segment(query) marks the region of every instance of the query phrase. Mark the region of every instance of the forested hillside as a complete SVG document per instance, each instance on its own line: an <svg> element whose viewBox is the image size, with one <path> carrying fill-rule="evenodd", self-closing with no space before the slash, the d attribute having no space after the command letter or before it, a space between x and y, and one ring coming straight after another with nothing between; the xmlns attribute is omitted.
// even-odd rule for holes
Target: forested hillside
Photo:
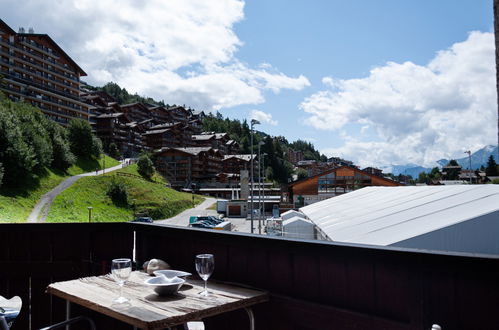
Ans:
<svg viewBox="0 0 499 330"><path fill-rule="evenodd" d="M261 153L267 154L264 159L265 165L265 174L268 179L281 183L285 183L289 181L293 173L293 165L286 160L286 154L290 148L296 151L303 151L305 160L327 161L327 157L320 154L310 142L298 140L291 143L283 136L272 137L265 133L260 131L255 131L254 139L253 143L254 147L254 153L257 153L258 144L262 141L265 143L261 146ZM236 119L225 118L219 113L208 113L206 117L203 121L203 130L221 133L228 133L231 138L239 143L241 149L241 153L250 153L250 127L246 120L241 121ZM125 88L121 88L118 84L110 82L102 87L98 87L86 86L92 90L100 90L104 91L113 97L121 104L139 102L170 106L163 101L157 101L149 97L129 94Z"/></svg>

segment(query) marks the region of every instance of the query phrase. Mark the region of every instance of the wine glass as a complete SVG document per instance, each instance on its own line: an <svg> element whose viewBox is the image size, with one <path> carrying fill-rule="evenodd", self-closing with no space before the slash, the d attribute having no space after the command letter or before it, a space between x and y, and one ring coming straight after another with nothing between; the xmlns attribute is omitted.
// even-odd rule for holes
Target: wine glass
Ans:
<svg viewBox="0 0 499 330"><path fill-rule="evenodd" d="M113 277L115 281L116 281L120 288L120 292L119 297L115 298L112 302L119 303L123 303L128 302L127 298L123 297L123 287L126 281L129 277L131 273L132 268L131 259L127 258L121 258L119 259L113 259L111 268Z"/></svg>
<svg viewBox="0 0 499 330"><path fill-rule="evenodd" d="M214 270L214 256L211 254L201 254L196 256L195 261L196 270L201 278L204 280L204 288L203 292L198 293L204 296L208 296L207 283L208 278L210 277Z"/></svg>

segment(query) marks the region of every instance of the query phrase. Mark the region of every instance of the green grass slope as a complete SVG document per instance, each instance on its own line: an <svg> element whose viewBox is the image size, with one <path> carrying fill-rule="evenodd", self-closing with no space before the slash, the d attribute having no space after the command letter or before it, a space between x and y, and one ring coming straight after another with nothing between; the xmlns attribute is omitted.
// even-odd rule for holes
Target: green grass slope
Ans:
<svg viewBox="0 0 499 330"><path fill-rule="evenodd" d="M161 176L157 175L153 177L152 182L142 179L138 173L136 165L132 165L102 176L82 178L55 198L49 212L46 222L89 222L89 216L88 207L92 207L91 222L117 222L133 220L135 213L146 213L154 219L161 219L173 216L193 206L192 194L178 192L167 187L165 182ZM129 196L129 206L114 205L110 197L106 194L108 187L113 180L122 182L126 185ZM199 196L195 196L194 204L198 204L204 199Z"/></svg>
<svg viewBox="0 0 499 330"><path fill-rule="evenodd" d="M104 161L101 157L99 160L80 160L68 169L67 173L47 169L31 182L29 186L17 187L13 189L0 188L0 223L7 222L25 222L34 207L42 195L53 189L64 180L71 176L88 172L93 171L101 166ZM105 161L106 168L112 167L118 165L119 161L106 156Z"/></svg>

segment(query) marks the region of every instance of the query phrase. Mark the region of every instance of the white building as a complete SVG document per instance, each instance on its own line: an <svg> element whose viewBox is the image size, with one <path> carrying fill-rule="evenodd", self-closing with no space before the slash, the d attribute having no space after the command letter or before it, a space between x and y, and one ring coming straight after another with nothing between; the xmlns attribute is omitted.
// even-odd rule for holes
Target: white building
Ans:
<svg viewBox="0 0 499 330"><path fill-rule="evenodd" d="M499 254L499 185L484 185L419 186L401 187L367 187L304 207L300 209L317 227L318 231L327 239L334 241L385 246L392 246L423 249L492 254Z"/></svg>

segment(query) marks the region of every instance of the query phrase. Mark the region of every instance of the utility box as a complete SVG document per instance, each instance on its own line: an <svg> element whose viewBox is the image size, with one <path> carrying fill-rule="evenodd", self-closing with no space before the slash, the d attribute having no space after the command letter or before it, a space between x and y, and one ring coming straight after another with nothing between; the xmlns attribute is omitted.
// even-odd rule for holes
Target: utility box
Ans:
<svg viewBox="0 0 499 330"><path fill-rule="evenodd" d="M217 213L220 213L227 214L227 206L228 200L218 200L217 203Z"/></svg>

